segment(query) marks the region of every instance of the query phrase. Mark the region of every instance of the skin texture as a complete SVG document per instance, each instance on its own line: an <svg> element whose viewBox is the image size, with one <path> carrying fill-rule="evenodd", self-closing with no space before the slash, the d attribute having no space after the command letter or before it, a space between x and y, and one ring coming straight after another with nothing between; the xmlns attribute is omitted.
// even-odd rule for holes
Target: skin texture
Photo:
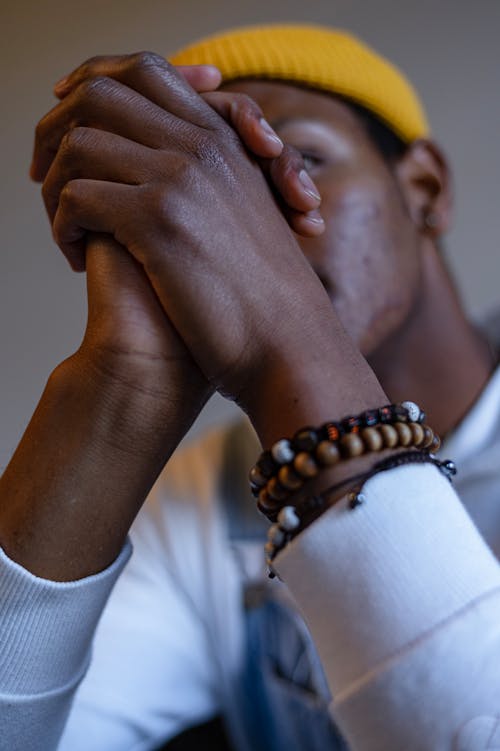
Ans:
<svg viewBox="0 0 500 751"><path fill-rule="evenodd" d="M154 479L214 387L246 409L264 446L306 424L319 423L384 403L388 398L364 356L368 357L391 398L420 398L436 421L449 426L477 394L490 368L482 344L463 316L434 246L448 219L449 194L446 169L439 151L429 143L416 143L392 170L385 164L346 105L322 94L275 83L238 83L239 90L255 98L279 134L303 152L321 194L326 232L314 217L315 238L299 239L289 227L319 201L300 190L301 157L287 147L272 161L252 160L227 121L239 123L227 91L218 103L201 98L160 58L149 54L90 60L56 88L62 102L38 125L32 169L33 178L44 181L43 193L57 244L75 267L88 269L89 324L81 349L56 370L19 448L1 481L0 540L7 553L39 575L57 579L75 578L97 571L112 562ZM436 386L448 388L446 412L440 415L431 393ZM457 365L465 355L468 381L457 385ZM432 210L440 220L431 234L422 218ZM353 474L371 465L371 457L352 460ZM325 487L339 478L323 473ZM457 349L440 356L450 341ZM434 383L421 374L439 376Z"/></svg>
<svg viewBox="0 0 500 751"><path fill-rule="evenodd" d="M370 354L407 315L414 302L419 287L418 238L414 224L408 220L408 212L398 183L382 157L370 142L360 121L347 105L331 96L279 83L238 82L226 88L243 90L259 102L281 137L305 156L322 196L322 209L328 220L327 228L321 239L310 242L299 241L303 251L323 283L338 314L347 330L365 355Z"/></svg>
<svg viewBox="0 0 500 751"><path fill-rule="evenodd" d="M260 168L247 157L233 131L196 95L164 61L148 54L115 62L91 61L75 74L75 87L61 104L38 125L32 174L44 180L43 194L57 243L76 268L81 268L88 231L109 233L133 255L150 281L167 316L190 351L209 383L251 411L260 379L283 364L289 348L289 334L297 317L296 336L311 338L308 329L313 320L338 326L317 279L310 270L266 187ZM296 294L299 279L302 299L315 309L310 322L305 321ZM278 184L280 160L290 172L295 165L283 151L271 173ZM113 76L102 77L102 64L108 65ZM216 323L224 318L227 322L223 330ZM74 118L85 116L83 128ZM276 249L272 257L267 252L268 246ZM281 310L287 309L288 318L282 319Z"/></svg>
<svg viewBox="0 0 500 751"><path fill-rule="evenodd" d="M481 335L469 324L436 244L450 226L452 201L449 171L445 158L434 142L421 140L410 145L400 162L388 164L371 141L358 118L345 102L328 94L276 82L238 81L223 87L229 91L242 91L257 101L280 137L302 154L322 197L322 214L326 222L326 232L314 239L297 238L302 250L323 283L338 316L374 370L391 401L403 401L409 394L426 408L430 423L443 435L453 428L472 405L486 382L493 364L490 350ZM430 230L424 219L431 213L436 221Z"/></svg>

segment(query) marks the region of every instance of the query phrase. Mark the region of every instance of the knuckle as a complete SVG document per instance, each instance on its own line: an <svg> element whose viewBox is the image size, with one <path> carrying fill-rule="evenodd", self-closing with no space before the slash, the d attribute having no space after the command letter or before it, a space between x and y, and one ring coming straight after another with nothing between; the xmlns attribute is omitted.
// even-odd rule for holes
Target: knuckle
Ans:
<svg viewBox="0 0 500 751"><path fill-rule="evenodd" d="M226 162L221 145L217 137L208 131L198 134L192 145L192 153L197 160L213 169L219 170ZM226 146L232 141L240 143L238 136L230 132L225 134Z"/></svg>
<svg viewBox="0 0 500 751"><path fill-rule="evenodd" d="M92 71L104 60L105 60L105 56L101 55L96 55L91 57L84 61L80 67L80 71L82 75L91 75Z"/></svg>
<svg viewBox="0 0 500 751"><path fill-rule="evenodd" d="M52 194L51 186L47 180L45 180L41 188L41 193L45 206L47 206L48 201L50 201Z"/></svg>
<svg viewBox="0 0 500 751"><path fill-rule="evenodd" d="M80 96L87 99L92 98L100 98L108 96L109 91L113 84L113 80L105 76L94 76L87 79L80 84L79 91Z"/></svg>
<svg viewBox="0 0 500 751"><path fill-rule="evenodd" d="M73 155L84 150L89 138L90 133L89 129L82 126L76 126L65 133L61 141L60 150L65 158L66 157Z"/></svg>
<svg viewBox="0 0 500 751"><path fill-rule="evenodd" d="M38 141L43 141L46 133L45 117L44 116L37 124L35 128L35 139Z"/></svg>
<svg viewBox="0 0 500 751"><path fill-rule="evenodd" d="M171 191L169 191L164 183L157 183L149 186L143 197L148 208L148 212L152 219L154 225L161 227L170 227L175 220L171 196Z"/></svg>
<svg viewBox="0 0 500 751"><path fill-rule="evenodd" d="M262 115L262 111L259 106L249 95L241 93L237 93L235 97L239 109L247 114L258 116Z"/></svg>
<svg viewBox="0 0 500 751"><path fill-rule="evenodd" d="M145 192L147 194L145 197L153 213L160 216L163 212L168 201L168 191L165 184L162 182L157 182L149 185Z"/></svg>
<svg viewBox="0 0 500 751"><path fill-rule="evenodd" d="M140 190L141 201L145 211L155 225L175 231L179 224L184 224L187 207L193 203L193 185L200 187L200 180L204 180L200 173L199 166L190 154L180 154L170 160L168 180L162 178L144 184Z"/></svg>
<svg viewBox="0 0 500 751"><path fill-rule="evenodd" d="M54 191L51 177L46 179L42 185L41 190L42 197L46 208L52 200L54 195Z"/></svg>
<svg viewBox="0 0 500 751"><path fill-rule="evenodd" d="M129 63L132 68L137 68L147 70L154 68L165 68L167 65L165 58L157 53L146 50L132 54L129 58Z"/></svg>
<svg viewBox="0 0 500 751"><path fill-rule="evenodd" d="M289 144L285 144L283 149L282 156L285 162L296 168L301 165L302 161L302 157L300 152L293 146Z"/></svg>
<svg viewBox="0 0 500 751"><path fill-rule="evenodd" d="M79 197L78 182L77 180L70 180L62 189L60 195L60 206L66 211L70 211L77 206Z"/></svg>
<svg viewBox="0 0 500 751"><path fill-rule="evenodd" d="M287 177L301 169L303 165L303 161L300 152L295 149L295 147L285 144L282 152L278 158L274 160L273 167L273 172L286 178Z"/></svg>
<svg viewBox="0 0 500 751"><path fill-rule="evenodd" d="M65 224L59 215L54 222L52 228L52 232L53 238L56 244L60 247L64 244L66 237L66 228Z"/></svg>

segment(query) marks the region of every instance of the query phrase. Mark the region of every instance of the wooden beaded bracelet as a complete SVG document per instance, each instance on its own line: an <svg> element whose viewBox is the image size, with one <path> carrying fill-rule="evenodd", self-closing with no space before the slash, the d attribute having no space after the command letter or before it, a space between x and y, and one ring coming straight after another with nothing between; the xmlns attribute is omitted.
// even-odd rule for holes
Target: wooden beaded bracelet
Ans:
<svg viewBox="0 0 500 751"><path fill-rule="evenodd" d="M250 483L252 492L258 500L257 507L272 521L291 495L301 489L307 481L317 476L321 470L335 465L340 461L359 456L368 452L377 452L387 448L410 447L436 452L439 448L440 441L431 428L423 423L425 415L414 402L405 402L367 411L357 416L349 416L338 422L329 422L319 428L304 428L298 431L291 440L281 438L268 451L264 451L257 463L250 471Z"/></svg>

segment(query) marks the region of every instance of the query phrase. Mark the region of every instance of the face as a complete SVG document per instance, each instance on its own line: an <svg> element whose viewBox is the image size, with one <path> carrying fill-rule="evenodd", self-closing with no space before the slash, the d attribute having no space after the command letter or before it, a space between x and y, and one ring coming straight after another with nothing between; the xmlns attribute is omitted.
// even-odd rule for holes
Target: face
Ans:
<svg viewBox="0 0 500 751"><path fill-rule="evenodd" d="M240 91L249 95L261 106L265 116L285 143L290 144L300 151L322 197L321 211L326 223L326 232L318 238L297 238L306 256L323 283L344 326L366 356L370 355L406 322L419 293L419 232L411 219L395 172L387 165L370 140L357 116L346 104L330 95L282 83L258 81L239 81L225 86L226 90Z"/></svg>

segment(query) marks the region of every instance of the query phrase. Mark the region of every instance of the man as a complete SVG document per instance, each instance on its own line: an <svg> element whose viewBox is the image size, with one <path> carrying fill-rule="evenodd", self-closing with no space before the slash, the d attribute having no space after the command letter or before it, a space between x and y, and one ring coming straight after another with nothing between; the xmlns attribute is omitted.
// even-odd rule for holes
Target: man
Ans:
<svg viewBox="0 0 500 751"><path fill-rule="evenodd" d="M487 545L498 546L496 445L500 397L490 343L465 318L441 258L437 242L449 223L448 171L410 88L386 63L348 36L316 28L273 28L233 32L188 51L177 64L214 62L225 76L225 98L199 97L156 56L95 59L58 85L62 102L39 126L32 175L41 181L56 240L76 269L88 269L89 325L81 349L55 371L27 432L2 481L0 541L11 560L3 556L5 658L2 719L9 748L57 748L67 749L156 748L189 727L223 714L235 748L341 748L344 742L325 712L331 691L333 715L350 747L357 749L476 749L493 734L498 705L498 564ZM240 468L252 450L238 429L227 440L216 436L170 463L131 532L136 554L116 585L96 636L93 662L70 712L71 698L86 669L93 630L128 553L124 539L147 491L213 387L237 401L247 413L264 447L306 425L315 425L408 397L425 405L430 424L443 434L455 430L448 443L464 460L463 496L486 539L481 538L443 476L432 466L402 467L378 474L365 484L366 504L350 513L343 497L278 556L275 565L307 619L328 681L286 591L250 598L245 616L240 602L245 580L240 559L249 549L230 542L249 535L238 501ZM300 152L320 192L325 232L297 242L272 198L260 170L213 107L237 121L234 90L254 98L280 137ZM268 169L294 229L322 225L312 203L295 205L285 165L302 164L294 152L284 151ZM307 487L310 494L371 470L374 458L369 452L326 470Z"/></svg>

